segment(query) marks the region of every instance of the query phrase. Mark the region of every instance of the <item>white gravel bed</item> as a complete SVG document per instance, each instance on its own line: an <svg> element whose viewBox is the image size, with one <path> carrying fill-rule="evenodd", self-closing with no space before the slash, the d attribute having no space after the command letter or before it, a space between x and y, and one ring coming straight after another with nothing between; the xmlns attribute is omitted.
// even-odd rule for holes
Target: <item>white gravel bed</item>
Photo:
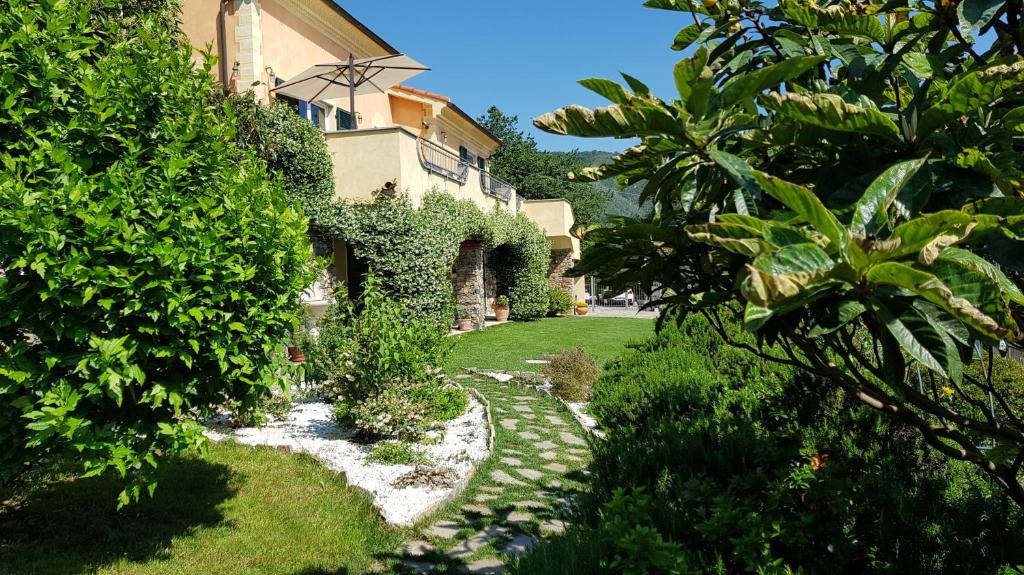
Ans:
<svg viewBox="0 0 1024 575"><path fill-rule="evenodd" d="M422 515L447 502L462 490L475 468L488 454L488 427L484 406L470 395L467 413L445 424L443 439L435 445L416 445L415 449L428 457L434 466L452 469L457 480L451 488L412 487L396 488L391 485L399 477L415 469L409 465L386 465L368 462L366 458L373 446L355 442L351 432L338 428L332 420L332 404L310 399L296 402L286 419L272 422L261 428L246 428L232 429L222 425L211 425L205 434L214 441L233 440L246 445L280 447L312 455L333 471L344 473L349 484L369 492L382 516L388 523L405 526L413 524Z"/></svg>

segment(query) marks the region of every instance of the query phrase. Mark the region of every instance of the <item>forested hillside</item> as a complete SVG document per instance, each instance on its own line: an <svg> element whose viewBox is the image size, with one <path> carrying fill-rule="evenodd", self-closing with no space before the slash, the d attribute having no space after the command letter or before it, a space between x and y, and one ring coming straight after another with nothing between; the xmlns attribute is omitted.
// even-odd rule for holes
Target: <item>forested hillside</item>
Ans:
<svg viewBox="0 0 1024 575"><path fill-rule="evenodd" d="M649 213L650 209L649 203L642 208L638 207L638 200L646 182L639 182L629 186L624 189L620 189L615 179L608 179L592 183L593 189L607 197L604 210L606 215L615 215L635 217ZM598 166L610 162L615 153L611 152L594 150L575 152L584 165L591 166Z"/></svg>

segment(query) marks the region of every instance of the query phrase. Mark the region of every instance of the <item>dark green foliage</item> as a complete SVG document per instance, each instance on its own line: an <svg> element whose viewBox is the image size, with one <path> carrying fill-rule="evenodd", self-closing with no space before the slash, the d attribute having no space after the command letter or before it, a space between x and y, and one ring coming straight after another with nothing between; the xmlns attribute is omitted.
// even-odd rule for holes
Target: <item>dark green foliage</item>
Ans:
<svg viewBox="0 0 1024 575"><path fill-rule="evenodd" d="M395 383L435 383L441 379L439 368L451 350L451 340L433 328L423 317L412 313L400 303L391 299L382 289L379 280L372 274L366 278L364 290L358 302L351 301L343 289L336 294L336 300L317 323L319 338L308 343L307 359L311 366L306 381L320 386L319 391L326 399L343 398L355 403L377 394Z"/></svg>
<svg viewBox="0 0 1024 575"><path fill-rule="evenodd" d="M600 375L601 371L593 357L583 349L578 347L573 349L563 350L556 356L551 359L549 364L545 366L542 373L551 380L553 394L565 400L573 402L581 402L589 400L594 383Z"/></svg>
<svg viewBox="0 0 1024 575"><path fill-rule="evenodd" d="M450 194L431 192L426 195L420 208L415 210L407 197L380 194L372 204L339 202L314 209L310 217L323 229L345 239L352 253L374 271L386 291L413 313L428 318L439 333L448 333L454 317L455 307L451 275L462 241L470 239L482 242L490 249L501 247L506 257L498 268L510 300L512 319L532 319L543 317L547 309L547 273L550 260L550 247L542 231L523 215L512 216L500 210L485 215L472 201L454 199Z"/></svg>
<svg viewBox="0 0 1024 575"><path fill-rule="evenodd" d="M673 69L675 94L655 94L639 80L624 74L623 83L594 77L580 83L609 101L604 107L569 106L536 119L535 126L552 133L586 137L639 138L640 142L601 167L582 170L580 180L616 179L625 186L647 181L640 199L657 208L644 219L615 218L586 232L587 249L573 273L596 275L618 289L636 285L665 295L657 304L674 312L712 315L712 305L743 311L744 328L756 335L762 359L800 365L885 415L917 430L928 445L946 457L973 463L1024 508L1024 413L993 421L984 403L953 403L933 388L922 394L913 378L914 363L974 395L992 392L964 370L975 346L1024 341L1024 292L1019 284L1024 240L1024 40L1020 30L1021 0L925 2L762 0L692 2L652 0L645 4L693 21L677 35L673 48L689 52Z"/></svg>
<svg viewBox="0 0 1024 575"><path fill-rule="evenodd" d="M547 316L552 317L558 315L571 315L575 304L571 295L559 287L554 285L549 285L548 291L549 303Z"/></svg>
<svg viewBox="0 0 1024 575"><path fill-rule="evenodd" d="M266 162L269 170L282 175L284 187L290 198L302 203L307 209L331 200L334 194L333 163L322 132L310 122L298 115L293 108L283 102L276 102L268 107L259 103L251 92L228 96L235 114L237 125L236 139L240 147L251 151Z"/></svg>
<svg viewBox="0 0 1024 575"><path fill-rule="evenodd" d="M604 207L606 216L622 216L636 218L647 216L651 211L651 203L646 203L642 205L638 201L647 181L643 180L621 187L614 177L592 182L593 188L607 197ZM580 151L578 154L583 164L588 167L597 167L611 162L616 153L601 151Z"/></svg>
<svg viewBox="0 0 1024 575"><path fill-rule="evenodd" d="M608 441L596 443L590 493L583 498L583 512L600 530L591 537L615 537L602 550L590 549L591 572L622 573L629 562L663 567L639 572L810 573L1000 573L1002 566L1024 561L1020 513L1008 510L1008 499L967 463L947 461L927 449L912 431L852 402L829 386L789 368L768 364L753 355L721 344L706 322L694 315L679 327L666 329L610 365L606 376L595 385L592 412L609 435ZM638 506L649 510L637 527L653 527L641 546L628 529L610 530L607 518ZM671 568L659 559L665 546L678 545L679 564ZM732 335L748 340L732 325Z"/></svg>
<svg viewBox="0 0 1024 575"><path fill-rule="evenodd" d="M336 301L317 322L318 337L306 339L307 360L310 367L306 378L313 392L328 400L336 401L335 419L341 425L358 429L364 436L416 439L434 424L457 417L464 412L468 402L465 392L446 383L440 369L451 349L451 340L435 328L429 320L410 311L383 291L378 279L372 273L367 277L360 300L354 303L343 290L336 295Z"/></svg>
<svg viewBox="0 0 1024 575"><path fill-rule="evenodd" d="M85 0L91 7L92 17L98 22L113 21L117 29L110 31L122 37L126 37L145 21L151 21L168 30L175 30L179 22L181 7L181 0L121 0L117 2L109 0ZM183 41L183 37L178 38Z"/></svg>
<svg viewBox="0 0 1024 575"><path fill-rule="evenodd" d="M598 223L604 220L604 205L608 195L587 183L574 182L568 178L570 173L577 172L586 167L576 153L561 153L541 151L534 139L517 128L518 118L514 116L507 116L494 106L477 120L504 142L492 159L491 169L495 175L513 185L519 195L527 199L542 199L561 198L567 200L572 206L577 223L585 225Z"/></svg>
<svg viewBox="0 0 1024 575"><path fill-rule="evenodd" d="M244 411L258 403L280 381L281 345L296 321L300 294L314 278L306 221L267 175L264 163L231 145L232 127L223 119L228 111L208 104L213 85L207 69L195 69L190 48L175 41L177 32L142 16L132 35L123 35L119 23L90 18L88 3L13 0L0 9L0 321L0 466L4 479L18 474L28 462L60 457L72 458L89 476L112 470L135 483L120 497L123 504L140 494L140 487L159 458L185 450L203 441L197 418L209 415L215 405L233 405Z"/></svg>

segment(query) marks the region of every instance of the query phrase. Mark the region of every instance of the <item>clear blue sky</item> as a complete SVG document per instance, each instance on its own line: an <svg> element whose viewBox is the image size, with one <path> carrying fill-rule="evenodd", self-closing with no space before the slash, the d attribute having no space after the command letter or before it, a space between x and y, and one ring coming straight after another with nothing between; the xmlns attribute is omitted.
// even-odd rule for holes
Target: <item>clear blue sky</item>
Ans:
<svg viewBox="0 0 1024 575"><path fill-rule="evenodd" d="M577 80L590 77L620 78L619 72L625 72L650 85L654 92L670 99L675 92L671 69L682 55L669 49L676 34L690 19L680 13L644 8L641 0L533 0L493 1L443 0L425 5L421 0L337 0L340 5L394 46L433 69L409 81L413 86L450 96L467 113L477 118L492 104L520 119L521 128L536 137L542 149L619 151L631 144L627 141L570 138L545 134L532 127L532 118L569 104L602 105L605 101L576 84Z"/></svg>

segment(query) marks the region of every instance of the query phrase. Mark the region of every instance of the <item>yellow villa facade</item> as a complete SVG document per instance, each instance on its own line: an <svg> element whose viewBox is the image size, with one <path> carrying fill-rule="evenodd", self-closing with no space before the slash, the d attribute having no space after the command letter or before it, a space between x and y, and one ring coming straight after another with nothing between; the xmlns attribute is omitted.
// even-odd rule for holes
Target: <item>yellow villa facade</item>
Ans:
<svg viewBox="0 0 1024 575"><path fill-rule="evenodd" d="M356 95L354 119L351 115L349 98L292 103L299 113L323 130L333 164L336 199L370 200L374 191L393 187L408 195L416 206L429 190L442 190L457 198L470 200L485 210L498 209L528 217L543 229L552 247L551 280L577 299L583 299L583 280L564 277L564 273L580 256L579 241L570 233L575 222L570 205L564 200L524 201L511 186L489 173L490 159L502 143L448 97L399 84L382 93ZM251 89L265 104L278 97L272 89L315 65L395 54L399 51L331 0L184 0L181 25L195 50L197 62L207 50L218 56L217 78L236 93ZM338 280L347 282L346 247L339 239L333 245ZM316 309L325 306L329 297L326 289L312 288L307 302ZM490 313L494 294L489 294L484 306Z"/></svg>

